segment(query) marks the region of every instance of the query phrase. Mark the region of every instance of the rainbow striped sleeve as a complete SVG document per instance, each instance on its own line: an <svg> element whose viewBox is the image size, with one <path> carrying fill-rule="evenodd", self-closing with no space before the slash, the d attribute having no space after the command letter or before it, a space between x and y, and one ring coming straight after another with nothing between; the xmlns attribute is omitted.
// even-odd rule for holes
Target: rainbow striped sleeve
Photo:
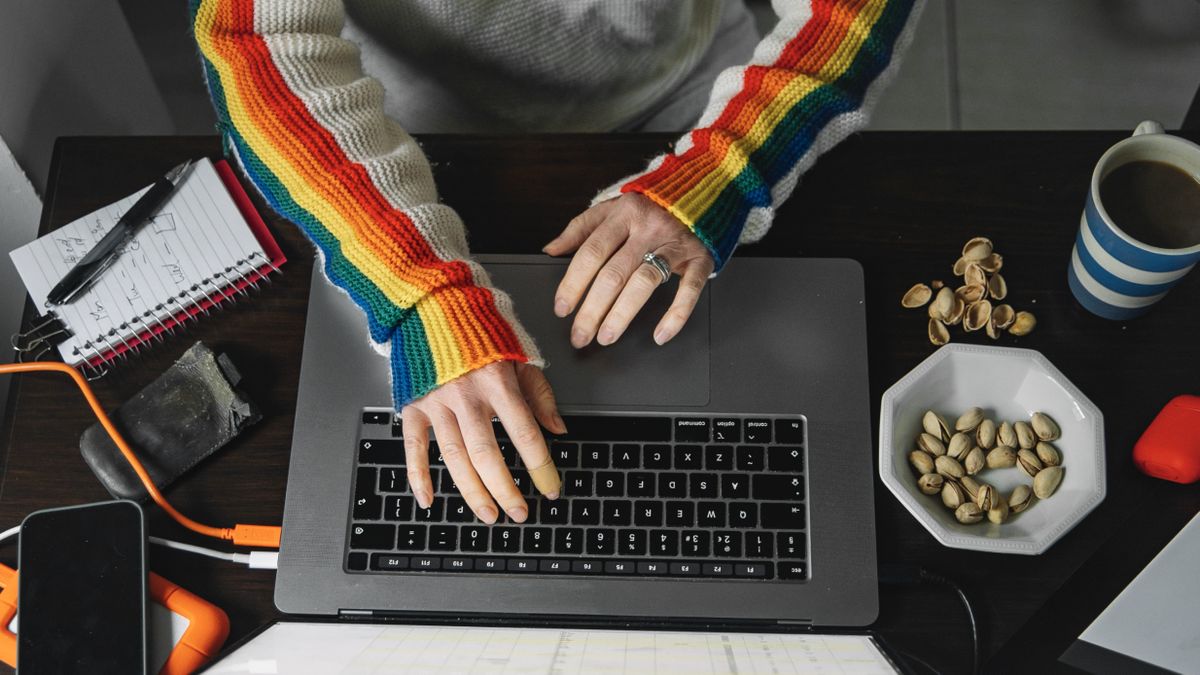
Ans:
<svg viewBox="0 0 1200 675"><path fill-rule="evenodd" d="M377 350L390 356L394 403L397 408L448 381L491 362L509 360L543 365L534 343L516 321L510 297L492 287L484 270L469 260L463 225L454 210L439 203L430 166L415 141L384 115L381 84L363 75L357 48L338 37L344 19L340 2L329 0L191 0L192 25L226 147L274 210L301 228L316 245L328 279L347 293L366 313L370 337Z"/></svg>
<svg viewBox="0 0 1200 675"><path fill-rule="evenodd" d="M740 242L758 241L770 226L775 210L791 194L800 174L813 164L817 156L867 124L867 115L880 88L896 66L897 56L908 43L923 0L778 0L772 4L782 13L777 27L759 45L749 66L722 72L697 127L678 141L673 153L656 158L645 173L626 178L597 197L598 202L622 192L640 192L671 212L692 230L712 253L719 271Z"/></svg>

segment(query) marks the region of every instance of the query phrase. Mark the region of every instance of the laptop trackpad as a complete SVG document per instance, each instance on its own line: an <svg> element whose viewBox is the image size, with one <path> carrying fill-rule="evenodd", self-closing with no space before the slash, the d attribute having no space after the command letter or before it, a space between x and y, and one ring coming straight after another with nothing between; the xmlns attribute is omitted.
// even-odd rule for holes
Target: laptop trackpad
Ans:
<svg viewBox="0 0 1200 675"><path fill-rule="evenodd" d="M671 341L660 347L652 339L653 330L670 305L675 293L678 277L657 290L618 342L605 348L594 343L578 351L568 343L573 316L561 320L552 313L554 293L566 268L566 260L558 264L536 264L484 263L496 287L506 290L513 298L519 319L533 336L549 366L546 372L560 405L659 406L705 406L709 401L709 293L706 289L684 329Z"/></svg>

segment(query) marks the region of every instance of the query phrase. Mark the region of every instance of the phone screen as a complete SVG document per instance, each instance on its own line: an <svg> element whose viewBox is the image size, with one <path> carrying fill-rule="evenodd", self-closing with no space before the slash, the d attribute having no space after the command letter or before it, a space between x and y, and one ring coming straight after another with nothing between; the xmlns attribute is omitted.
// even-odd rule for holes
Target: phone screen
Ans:
<svg viewBox="0 0 1200 675"><path fill-rule="evenodd" d="M145 538L142 509L134 502L116 501L40 511L27 517L21 527L19 543L17 656L18 670L24 675L47 673L145 673L145 623L146 593Z"/></svg>

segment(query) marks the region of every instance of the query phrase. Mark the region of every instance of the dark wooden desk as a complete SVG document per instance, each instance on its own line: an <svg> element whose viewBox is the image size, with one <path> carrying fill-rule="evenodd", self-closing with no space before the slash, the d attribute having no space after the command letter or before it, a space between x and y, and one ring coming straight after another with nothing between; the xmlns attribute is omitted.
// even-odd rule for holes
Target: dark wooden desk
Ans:
<svg viewBox="0 0 1200 675"><path fill-rule="evenodd" d="M855 258L866 270L872 408L877 412L880 393L931 352L921 314L900 309L899 297L914 281L951 277L950 266L967 237L987 234L1003 254L1012 300L1037 312L1040 326L1031 336L999 342L1041 350L1103 410L1107 420L1108 496L1104 503L1046 554L1034 558L943 549L877 482L876 505L880 561L918 563L961 581L973 597L983 625L983 649L996 671L1028 664L1046 666L1200 507L1200 490L1145 478L1132 467L1130 449L1144 427L1171 396L1200 389L1199 273L1186 280L1147 317L1124 325L1094 318L1075 304L1066 286L1066 268L1093 162L1123 133L870 133L857 136L830 153L806 176L763 244L743 248L738 255L799 255ZM294 228L276 218L271 222L290 259L283 277L247 302L194 326L186 335L145 354L98 383L99 396L110 409L143 387L197 338L230 353L245 373L245 386L266 411L265 420L173 486L168 496L183 512L208 523L280 522L313 249ZM425 137L445 201L458 209L468 224L473 250L480 252L535 252L608 181L636 170L670 140L662 136L561 136L518 138ZM0 528L16 523L33 509L108 498L78 455L78 435L93 421L73 389L59 376L31 375L17 381L4 426ZM41 226L48 231L132 191L184 158L220 152L215 138L64 138L56 145ZM885 589L876 629L897 646L945 672L963 672L969 662L969 633L962 609L952 594L939 588ZM157 548L151 549L151 568L221 606L230 614L234 640L278 615L272 603L272 574ZM150 509L151 529L157 534L195 540L155 509ZM17 549L9 544L0 559L13 565Z"/></svg>

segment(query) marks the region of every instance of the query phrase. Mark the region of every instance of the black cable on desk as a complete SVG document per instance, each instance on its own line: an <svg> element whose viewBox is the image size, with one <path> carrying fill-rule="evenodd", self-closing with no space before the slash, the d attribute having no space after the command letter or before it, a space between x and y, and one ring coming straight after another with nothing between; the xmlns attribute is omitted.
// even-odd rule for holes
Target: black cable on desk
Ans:
<svg viewBox="0 0 1200 675"><path fill-rule="evenodd" d="M959 584L944 576L913 565L881 564L879 572L879 580L881 584L901 586L915 586L925 583L937 584L951 588L956 592L966 611L971 627L973 663L971 672L977 675L980 671L980 649L979 630L976 616L969 598ZM928 668L929 666L915 657L909 656Z"/></svg>

